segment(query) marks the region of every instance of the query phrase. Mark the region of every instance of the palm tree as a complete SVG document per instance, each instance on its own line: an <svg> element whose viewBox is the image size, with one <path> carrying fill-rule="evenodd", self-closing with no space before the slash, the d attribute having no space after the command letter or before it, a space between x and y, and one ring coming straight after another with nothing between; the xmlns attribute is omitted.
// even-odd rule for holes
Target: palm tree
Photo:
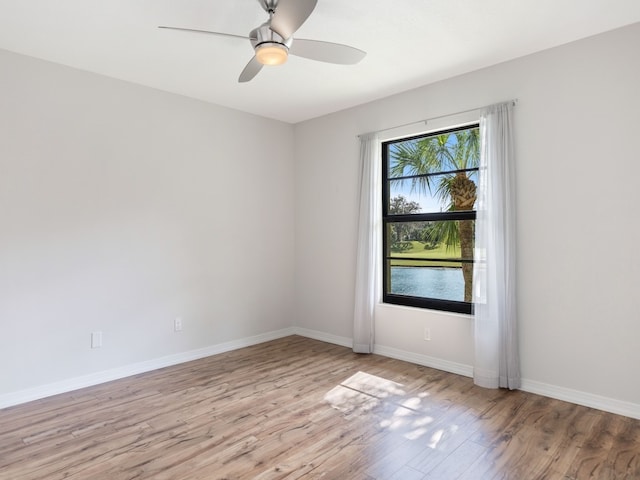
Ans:
<svg viewBox="0 0 640 480"><path fill-rule="evenodd" d="M390 177L413 177L406 180L411 182L412 190L419 190L433 194L447 205L447 211L472 210L476 200L476 183L470 178L475 172L479 164L479 128L473 128L420 139L396 143L390 152L393 160L389 171ZM473 221L468 220L439 222L440 234L449 248L459 244L462 259L473 259L474 237ZM472 296L473 263L462 263L462 270L464 281L464 301L470 303ZM433 176L433 173L446 172L441 175ZM434 177L439 180L434 183Z"/></svg>

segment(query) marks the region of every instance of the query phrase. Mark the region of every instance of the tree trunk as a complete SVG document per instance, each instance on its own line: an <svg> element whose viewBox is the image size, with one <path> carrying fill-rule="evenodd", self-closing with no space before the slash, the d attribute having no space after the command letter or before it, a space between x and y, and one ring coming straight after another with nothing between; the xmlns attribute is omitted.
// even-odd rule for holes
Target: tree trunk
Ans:
<svg viewBox="0 0 640 480"><path fill-rule="evenodd" d="M464 172L459 172L451 182L451 194L455 210L468 210L472 209L477 197L475 183L466 176ZM461 255L463 259L473 260L474 252L474 226L471 220L458 221L458 229L460 241ZM472 293L473 263L462 263L462 270L464 281L464 302L472 302Z"/></svg>
<svg viewBox="0 0 640 480"><path fill-rule="evenodd" d="M474 255L474 232L472 220L466 220L464 221L458 221L459 229L461 252L462 259L468 259L472 260ZM473 263L462 263L462 270L464 281L464 302L472 302Z"/></svg>

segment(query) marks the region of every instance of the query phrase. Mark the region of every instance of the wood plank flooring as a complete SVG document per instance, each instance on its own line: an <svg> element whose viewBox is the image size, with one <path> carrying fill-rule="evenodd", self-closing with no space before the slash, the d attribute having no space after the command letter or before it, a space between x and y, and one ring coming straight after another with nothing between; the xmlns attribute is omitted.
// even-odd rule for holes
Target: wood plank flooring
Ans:
<svg viewBox="0 0 640 480"><path fill-rule="evenodd" d="M169 479L173 480L258 479L468 480L475 479L640 479L640 421L526 393L480 389L465 377L375 355L356 355L346 348L295 336L0 410L0 480Z"/></svg>

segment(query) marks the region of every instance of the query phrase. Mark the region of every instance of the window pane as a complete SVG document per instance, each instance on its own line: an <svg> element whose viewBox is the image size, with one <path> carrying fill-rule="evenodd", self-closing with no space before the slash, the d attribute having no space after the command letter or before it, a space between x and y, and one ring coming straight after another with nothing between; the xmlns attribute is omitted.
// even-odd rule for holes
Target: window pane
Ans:
<svg viewBox="0 0 640 480"><path fill-rule="evenodd" d="M385 259L387 282L387 294L407 295L419 297L470 302L470 297L473 265L474 231L474 220L469 220L456 221L392 222L387 223Z"/></svg>
<svg viewBox="0 0 640 480"><path fill-rule="evenodd" d="M388 161L386 170L387 178L394 178L458 170L477 167L479 163L479 129L475 127L430 136L389 143L387 147Z"/></svg>
<svg viewBox="0 0 640 480"><path fill-rule="evenodd" d="M387 249L386 256L391 258L394 265L411 265L412 260L422 260L435 262L436 266L448 266L445 260L473 260L474 236L475 220L452 221L391 222L387 222L386 241Z"/></svg>
<svg viewBox="0 0 640 480"><path fill-rule="evenodd" d="M454 205L458 205L457 211L475 209L477 175L477 171L469 171L457 175L451 174L423 176L415 178L389 181L389 198L388 211L389 215L446 212L454 209Z"/></svg>
<svg viewBox="0 0 640 480"><path fill-rule="evenodd" d="M446 267L412 266L414 267L402 266L391 266L389 276L390 283L388 293L400 295L457 301L464 302L464 279L461 268Z"/></svg>

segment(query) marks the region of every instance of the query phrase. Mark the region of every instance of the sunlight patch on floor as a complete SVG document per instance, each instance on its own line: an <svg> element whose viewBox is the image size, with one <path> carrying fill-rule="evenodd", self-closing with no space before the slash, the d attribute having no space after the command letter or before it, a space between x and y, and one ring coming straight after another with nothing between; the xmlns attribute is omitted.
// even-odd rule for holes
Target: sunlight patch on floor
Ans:
<svg viewBox="0 0 640 480"><path fill-rule="evenodd" d="M422 402L430 395L426 392L422 392L409 396L402 384L380 377L360 371L350 377L329 391L324 398L332 407L344 413L346 417L370 412L374 409L379 409L381 418L379 427L400 433L404 437L410 440L415 440L430 435L428 447L435 448L442 437L443 431L431 432L427 427L436 420L424 411L429 409Z"/></svg>

